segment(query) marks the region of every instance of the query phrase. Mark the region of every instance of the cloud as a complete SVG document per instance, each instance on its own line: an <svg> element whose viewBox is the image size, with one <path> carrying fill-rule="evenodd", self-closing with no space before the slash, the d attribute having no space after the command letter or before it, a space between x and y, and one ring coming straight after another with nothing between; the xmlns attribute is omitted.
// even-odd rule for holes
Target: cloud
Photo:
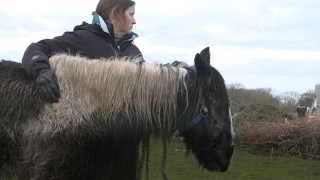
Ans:
<svg viewBox="0 0 320 180"><path fill-rule="evenodd" d="M11 1L6 1L2 2L0 7L0 11L4 12L12 16L16 16L23 15L27 14L33 17L39 17L52 14L56 15L59 14L64 14L81 15L85 14L82 12L88 12L90 15L92 11L94 11L98 1L93 1L81 0L73 1L57 0L53 1L33 0L26 1L22 0L9 0Z"/></svg>
<svg viewBox="0 0 320 180"><path fill-rule="evenodd" d="M205 25L203 28L204 31L210 33L218 34L222 34L230 32L230 29L226 27L220 26L214 25L216 26Z"/></svg>
<svg viewBox="0 0 320 180"><path fill-rule="evenodd" d="M223 1L213 0L165 0L161 1L147 0L136 0L136 16L137 23L133 30L140 36L135 42L148 62L158 61L162 63L168 63L177 60L186 62L191 65L195 54L201 51L204 47L210 46L212 58L211 64L219 70L225 78L227 83L241 83L248 87L269 87L284 91L289 90L302 92L314 88L315 83L319 82L320 73L316 66L320 61L320 39L318 18L320 14L320 3L312 0L288 0L278 1L274 0L266 1L259 0L255 1L248 0L238 1L227 0ZM2 3L0 7L0 36L1 40L0 49L0 59L12 59L20 62L24 51L29 44L45 38L52 38L60 35L67 31L72 31L73 27L82 23L82 21L91 22L91 14L99 1L80 0L76 1L10 0ZM300 81L303 86L297 85L296 81Z"/></svg>

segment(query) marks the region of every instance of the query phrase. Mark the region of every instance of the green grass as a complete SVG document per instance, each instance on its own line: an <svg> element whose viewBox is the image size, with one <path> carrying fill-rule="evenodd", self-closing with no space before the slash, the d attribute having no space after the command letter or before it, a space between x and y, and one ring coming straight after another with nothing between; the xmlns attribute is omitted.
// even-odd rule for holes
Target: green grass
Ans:
<svg viewBox="0 0 320 180"><path fill-rule="evenodd" d="M199 166L196 160L192 154L186 157L184 151L176 151L175 149L184 150L184 145L177 140L173 140L168 146L168 154L166 168L167 177L171 180L252 180L256 179L259 180L320 180L320 161L306 160L288 157L265 157L253 155L245 152L235 150L233 160L227 172L221 173L211 173L203 170ZM150 164L150 179L154 180L163 179L161 173L162 147L162 142L151 141ZM145 180L145 173L144 175L143 174Z"/></svg>
<svg viewBox="0 0 320 180"><path fill-rule="evenodd" d="M227 172L221 173L211 173L203 170L199 167L198 163L192 154L186 157L184 150L183 152L184 146L179 140L173 140L168 146L168 154L166 166L166 173L169 180L320 180L320 161L308 160L286 157L265 157L253 155L246 152L235 150L233 160ZM162 180L161 168L162 154L162 142L151 141L150 164L150 180ZM145 171L142 178L145 179ZM181 151L176 151L175 149L179 150Z"/></svg>

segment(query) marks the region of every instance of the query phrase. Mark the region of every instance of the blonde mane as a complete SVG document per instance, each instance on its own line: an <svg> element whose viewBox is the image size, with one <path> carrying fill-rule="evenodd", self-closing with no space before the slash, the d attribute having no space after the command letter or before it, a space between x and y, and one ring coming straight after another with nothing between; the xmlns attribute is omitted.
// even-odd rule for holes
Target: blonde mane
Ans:
<svg viewBox="0 0 320 180"><path fill-rule="evenodd" d="M93 112L96 108L103 109L105 117L110 123L120 115L131 124L133 116L140 121L134 123L143 123L146 125L155 125L161 129L165 122L168 126L165 126L170 129L176 114L177 102L179 90L186 96L181 98L187 98L187 87L185 81L187 69L169 66L163 66L158 63L148 64L139 64L138 59L132 59L126 58L118 59L114 58L108 59L99 59L89 60L83 57L60 54L51 57L49 61L51 69L55 71L61 91L61 97L59 103L73 103L77 106L74 113L77 111Z"/></svg>

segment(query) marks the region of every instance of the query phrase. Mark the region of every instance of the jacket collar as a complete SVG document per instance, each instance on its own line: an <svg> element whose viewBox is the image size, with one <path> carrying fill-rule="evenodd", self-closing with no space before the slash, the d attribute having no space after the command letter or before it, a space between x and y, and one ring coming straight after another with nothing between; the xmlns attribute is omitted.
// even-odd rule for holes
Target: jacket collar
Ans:
<svg viewBox="0 0 320 180"><path fill-rule="evenodd" d="M103 25L104 23L106 28L107 26L107 30L105 29L104 31L103 29L100 25L96 24L88 24L87 22L83 22L81 25L75 26L74 31L79 30L87 30L92 32L102 37L107 36L111 37L111 38L117 46L118 46L122 49L127 46L127 44L132 42L134 40L139 37L137 33L131 32L130 34L126 35L119 40L118 43L115 42L114 37L114 33L113 26L111 23L104 21L103 20Z"/></svg>

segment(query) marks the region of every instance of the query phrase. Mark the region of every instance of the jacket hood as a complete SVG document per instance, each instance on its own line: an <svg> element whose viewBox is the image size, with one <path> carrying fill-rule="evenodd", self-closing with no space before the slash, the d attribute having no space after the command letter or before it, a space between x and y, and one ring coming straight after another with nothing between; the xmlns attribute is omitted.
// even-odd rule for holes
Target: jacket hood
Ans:
<svg viewBox="0 0 320 180"><path fill-rule="evenodd" d="M74 31L81 30L86 30L94 33L100 36L111 36L109 33L109 35L103 31L102 31L101 27L95 24L95 25L90 24L85 22L84 22L80 25L78 25L74 27Z"/></svg>

